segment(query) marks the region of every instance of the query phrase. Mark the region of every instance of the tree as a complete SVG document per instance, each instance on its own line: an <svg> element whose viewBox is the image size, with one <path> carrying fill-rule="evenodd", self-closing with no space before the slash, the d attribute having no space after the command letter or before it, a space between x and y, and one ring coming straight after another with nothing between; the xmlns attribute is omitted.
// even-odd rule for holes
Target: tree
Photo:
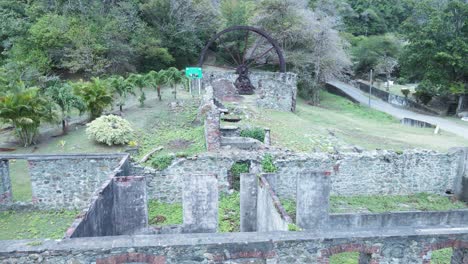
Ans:
<svg viewBox="0 0 468 264"><path fill-rule="evenodd" d="M468 52L468 24L466 18L468 15L468 3L460 0L455 0L446 2L442 1L428 0L418 5L414 13L404 24L405 35L408 41L400 58L400 63L402 67L402 73L409 79L415 81L421 81L425 83L425 87L432 86L426 90L434 96L448 95L452 94L459 97L459 102L458 111L463 111L466 106L465 100L468 93L468 60L466 59Z"/></svg>
<svg viewBox="0 0 468 264"><path fill-rule="evenodd" d="M308 8L308 1L278 0L264 0L260 2L257 11L257 15L254 19L259 26L264 28L278 40L283 48L288 63L299 76L299 87L301 95L306 97L311 100L313 104L319 104L319 91L325 82L334 78L341 78L347 71L350 65L349 57L346 51L347 44L340 36L338 32L335 28L338 24L335 17L330 16L323 12L318 14Z"/></svg>
<svg viewBox="0 0 468 264"><path fill-rule="evenodd" d="M391 75L395 68L397 67L398 63L397 59L390 57L386 55L384 55L378 59L378 62L376 66L375 65L376 71L377 73L381 73L386 75L386 81L387 83L386 88L387 92L389 89Z"/></svg>
<svg viewBox="0 0 468 264"><path fill-rule="evenodd" d="M15 133L24 147L31 145L36 143L36 138L39 132L39 127L42 121L51 122L55 117L52 111L50 103L39 92L39 88L26 88L21 82L14 87L15 91L11 91L0 98L0 120L7 123L11 123L15 129Z"/></svg>
<svg viewBox="0 0 468 264"><path fill-rule="evenodd" d="M148 80L144 77L146 76L139 74L135 74L133 73L129 75L129 76L126 80L126 82L134 88L138 88L140 90L140 94L139 99L138 99L140 103L140 107L144 107L144 103L146 99L146 95L144 91L144 89L148 84Z"/></svg>
<svg viewBox="0 0 468 264"><path fill-rule="evenodd" d="M184 76L182 72L177 69L173 67L171 67L162 73L163 78L166 85L173 87L174 100L175 99L177 99L177 85L183 82Z"/></svg>
<svg viewBox="0 0 468 264"><path fill-rule="evenodd" d="M354 69L357 74L366 74L372 69L376 69L377 65L381 63L380 67L387 63L394 62L399 57L403 45L401 40L399 40L396 36L389 34L385 35L365 37L358 38L357 45L353 48L351 52L353 56Z"/></svg>
<svg viewBox="0 0 468 264"><path fill-rule="evenodd" d="M156 88L158 96L159 101L163 100L162 99L161 94L161 86L165 84L166 83L165 76L165 70L161 70L158 72L154 71L150 71L145 77L146 77L148 83Z"/></svg>
<svg viewBox="0 0 468 264"><path fill-rule="evenodd" d="M73 84L74 92L76 95L80 96L83 101L90 116L90 120L93 120L102 115L103 111L108 107L112 105L113 99L109 91L107 83L98 78L92 78L90 82L78 82Z"/></svg>
<svg viewBox="0 0 468 264"><path fill-rule="evenodd" d="M60 111L60 118L62 126L62 130L63 134L66 134L68 129L68 120L70 117L71 112L73 108L80 110L80 114L85 111L86 107L80 97L79 97L73 93L73 88L70 84L66 83L57 83L51 86L46 89L46 95L59 107Z"/></svg>
<svg viewBox="0 0 468 264"><path fill-rule="evenodd" d="M135 95L135 93L133 89L135 87L121 76L114 76L107 79L107 81L109 86L112 90L114 92L118 95L118 104L120 113L124 112L123 111L123 107L125 104L125 102L128 97L128 95Z"/></svg>

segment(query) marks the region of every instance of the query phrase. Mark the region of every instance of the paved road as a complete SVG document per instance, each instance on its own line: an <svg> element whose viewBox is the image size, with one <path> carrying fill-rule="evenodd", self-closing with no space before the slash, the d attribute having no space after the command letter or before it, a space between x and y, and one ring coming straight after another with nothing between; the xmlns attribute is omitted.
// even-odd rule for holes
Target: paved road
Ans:
<svg viewBox="0 0 468 264"><path fill-rule="evenodd" d="M468 127L449 120L439 117L422 114L414 112L404 109L398 108L390 104L379 99L371 98L371 107L375 109L389 114L399 119L401 119L405 117L418 120L437 125L443 130L451 132L467 139L468 139ZM369 100L367 95L351 85L338 81L330 81L329 84L333 85L364 105L368 105Z"/></svg>

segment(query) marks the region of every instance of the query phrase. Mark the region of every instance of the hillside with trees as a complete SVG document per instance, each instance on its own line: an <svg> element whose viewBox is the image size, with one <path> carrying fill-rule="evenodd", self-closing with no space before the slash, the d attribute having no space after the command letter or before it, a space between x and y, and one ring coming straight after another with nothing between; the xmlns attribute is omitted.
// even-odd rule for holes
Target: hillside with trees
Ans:
<svg viewBox="0 0 468 264"><path fill-rule="evenodd" d="M32 144L41 122L58 122L62 124L63 133L67 133L67 121L71 111L87 112L92 120L99 117L107 106L117 104L122 112L127 96L137 96L142 107L145 102L145 89L152 87L160 91L162 85L172 87L174 96L178 96L176 85L186 83L180 70L195 64L205 43L215 33L232 25L250 25L263 28L278 41L286 56L287 69L299 75L299 95L314 105L320 104L320 91L328 80L337 79L348 80L367 77L372 68L381 78L404 84L409 82L418 84L414 96L425 104L436 97L442 100L456 100L458 113L468 108L468 55L468 3L462 0L379 0L375 1L353 0L110 0L80 0L76 1L54 0L0 0L0 117L2 122L12 124L24 145Z"/></svg>

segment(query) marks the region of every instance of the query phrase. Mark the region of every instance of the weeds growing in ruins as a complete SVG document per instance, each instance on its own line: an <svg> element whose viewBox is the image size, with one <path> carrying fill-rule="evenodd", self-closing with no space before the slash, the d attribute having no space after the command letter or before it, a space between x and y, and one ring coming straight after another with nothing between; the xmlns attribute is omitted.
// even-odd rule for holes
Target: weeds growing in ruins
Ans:
<svg viewBox="0 0 468 264"><path fill-rule="evenodd" d="M274 164L273 158L270 154L266 154L263 159L261 163L263 171L263 172L268 173L273 173L277 171L277 168Z"/></svg>
<svg viewBox="0 0 468 264"><path fill-rule="evenodd" d="M218 226L219 232L240 232L240 192L234 192L230 195L224 194L221 195L219 205L219 222Z"/></svg>
<svg viewBox="0 0 468 264"><path fill-rule="evenodd" d="M63 237L67 229L72 223L79 212L77 211L68 211L64 210L62 211L36 211L20 212L10 211L0 212L0 240L26 239L41 238L59 239Z"/></svg>
<svg viewBox="0 0 468 264"><path fill-rule="evenodd" d="M261 128L249 128L241 130L240 135L242 137L252 138L261 141L259 142L264 142L265 136L265 130Z"/></svg>
<svg viewBox="0 0 468 264"><path fill-rule="evenodd" d="M174 160L174 156L168 155L166 155L162 156L157 156L151 159L151 166L158 170L163 170L170 166L171 165L173 160Z"/></svg>
<svg viewBox="0 0 468 264"><path fill-rule="evenodd" d="M231 187L236 191L240 191L240 174L243 173L248 173L249 171L249 166L248 162L237 162L233 164L229 172L231 177Z"/></svg>
<svg viewBox="0 0 468 264"><path fill-rule="evenodd" d="M181 203L175 203L171 204L167 203L162 203L156 200L149 200L148 205L148 209L149 225L175 225L183 223L183 209Z"/></svg>

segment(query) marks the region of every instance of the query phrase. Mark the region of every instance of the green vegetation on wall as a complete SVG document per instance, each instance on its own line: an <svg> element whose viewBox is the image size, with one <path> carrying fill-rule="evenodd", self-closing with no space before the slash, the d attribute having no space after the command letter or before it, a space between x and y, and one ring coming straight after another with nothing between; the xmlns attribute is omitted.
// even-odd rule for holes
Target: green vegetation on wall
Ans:
<svg viewBox="0 0 468 264"><path fill-rule="evenodd" d="M268 154L266 154L263 158L261 163L263 172L268 173L273 173L277 171L277 167L274 165L274 161L272 155Z"/></svg>
<svg viewBox="0 0 468 264"><path fill-rule="evenodd" d="M240 136L243 137L252 138L257 140L261 142L264 142L265 136L265 130L261 128L249 128L245 129L242 129L240 133Z"/></svg>
<svg viewBox="0 0 468 264"><path fill-rule="evenodd" d="M247 162L237 162L233 164L229 172L231 177L231 187L236 191L240 191L240 174L243 173L248 173L249 171L249 163Z"/></svg>

